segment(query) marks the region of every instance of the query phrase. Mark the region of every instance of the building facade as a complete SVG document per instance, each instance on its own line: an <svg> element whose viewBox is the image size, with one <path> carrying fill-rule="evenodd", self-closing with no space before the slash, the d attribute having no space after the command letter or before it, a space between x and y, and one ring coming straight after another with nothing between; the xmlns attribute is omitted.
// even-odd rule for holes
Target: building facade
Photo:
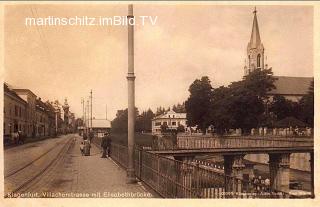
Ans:
<svg viewBox="0 0 320 207"><path fill-rule="evenodd" d="M35 137L37 132L37 126L36 107L36 99L37 97L31 90L27 89L12 89L18 96L27 102L26 113L27 128L26 133L27 131L26 136L29 137Z"/></svg>
<svg viewBox="0 0 320 207"><path fill-rule="evenodd" d="M23 134L27 134L28 130L28 124L27 113L28 103L20 97L12 90L11 90L7 84L4 84L4 109L3 132L4 136L9 136L13 133L15 133L19 131L23 133Z"/></svg>
<svg viewBox="0 0 320 207"><path fill-rule="evenodd" d="M4 83L4 120L3 124L4 130L3 136L7 137L11 136L13 132L14 133L20 131L24 136L29 137L38 137L55 136L56 134L67 133L75 131L76 130L70 130L75 128L75 117L74 113L71 113L68 105L63 107L56 101L55 103L47 101L48 102L44 102L34 94L31 90L27 89L14 88L10 86L6 83ZM67 112L63 114L63 120L60 114L63 112Z"/></svg>
<svg viewBox="0 0 320 207"><path fill-rule="evenodd" d="M167 125L168 129L171 129L176 130L181 124L185 129L187 126L187 124L186 113L177 113L172 110L168 111L163 114L158 116L153 119L152 120L152 134L160 134L161 132L161 126L163 125Z"/></svg>

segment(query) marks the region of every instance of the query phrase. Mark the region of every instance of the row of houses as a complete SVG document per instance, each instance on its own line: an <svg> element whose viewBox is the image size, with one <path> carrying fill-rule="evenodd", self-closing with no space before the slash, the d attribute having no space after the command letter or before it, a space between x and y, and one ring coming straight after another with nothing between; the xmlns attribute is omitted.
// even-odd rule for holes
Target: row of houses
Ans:
<svg viewBox="0 0 320 207"><path fill-rule="evenodd" d="M4 136L10 136L14 133L18 132L27 137L36 137L53 136L57 134L66 133L73 131L75 127L75 115L69 111L69 107L66 99L64 105L60 105L58 101L53 102L47 101L42 101L41 98L36 96L31 90L27 89L15 88L4 82L4 117L3 126Z"/></svg>

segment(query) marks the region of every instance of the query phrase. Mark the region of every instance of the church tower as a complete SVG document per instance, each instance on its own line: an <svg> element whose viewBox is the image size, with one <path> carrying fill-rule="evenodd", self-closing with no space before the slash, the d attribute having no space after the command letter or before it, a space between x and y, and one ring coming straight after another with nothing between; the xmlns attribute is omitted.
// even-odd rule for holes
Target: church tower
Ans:
<svg viewBox="0 0 320 207"><path fill-rule="evenodd" d="M244 75L248 75L252 70L259 69L263 70L264 68L264 47L261 41L260 36L258 23L257 16L257 12L255 7L254 13L253 11L254 16L252 29L250 41L248 44L247 49L247 60L244 69Z"/></svg>

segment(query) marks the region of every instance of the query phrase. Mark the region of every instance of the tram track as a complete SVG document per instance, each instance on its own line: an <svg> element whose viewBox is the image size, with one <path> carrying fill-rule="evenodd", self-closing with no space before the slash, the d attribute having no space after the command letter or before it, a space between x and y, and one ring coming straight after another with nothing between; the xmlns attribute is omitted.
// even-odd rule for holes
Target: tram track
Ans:
<svg viewBox="0 0 320 207"><path fill-rule="evenodd" d="M56 144L44 153L39 156L21 167L20 167L17 169L13 170L5 175L4 174L4 178L8 178L12 176L26 168L34 163L46 155L60 145L62 143L56 143Z"/></svg>
<svg viewBox="0 0 320 207"><path fill-rule="evenodd" d="M74 139L73 138L69 138L64 144L52 160L49 161L49 163L40 169L34 174L26 178L20 183L15 185L14 189L9 192L6 192L4 198L18 197L18 194L22 189L27 190L29 185L38 178L39 178L52 166L65 154L74 143ZM57 144L39 156L35 159L23 166L15 170L14 170L6 175L5 176L6 179L13 179L18 175L25 172L31 166L42 158L43 158L59 146L60 146L61 143L57 143Z"/></svg>

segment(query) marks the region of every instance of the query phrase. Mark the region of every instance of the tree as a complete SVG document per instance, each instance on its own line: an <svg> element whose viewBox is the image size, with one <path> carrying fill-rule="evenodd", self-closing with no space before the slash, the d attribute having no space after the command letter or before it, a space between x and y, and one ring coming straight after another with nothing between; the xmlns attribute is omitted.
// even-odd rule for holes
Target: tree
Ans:
<svg viewBox="0 0 320 207"><path fill-rule="evenodd" d="M179 125L177 128L177 132L185 132L185 127L183 125Z"/></svg>
<svg viewBox="0 0 320 207"><path fill-rule="evenodd" d="M196 125L204 132L206 131L207 127L211 125L211 113L210 109L212 105L211 103L212 93L212 87L209 79L206 75L200 79L201 80L197 79L190 85L189 89L190 95L185 104L187 115L188 126L196 126Z"/></svg>
<svg viewBox="0 0 320 207"><path fill-rule="evenodd" d="M303 96L299 102L300 108L301 106L301 114L300 116L302 121L303 121L313 128L314 124L314 81L312 81L310 85L309 90L307 94Z"/></svg>
<svg viewBox="0 0 320 207"><path fill-rule="evenodd" d="M165 124L162 124L161 127L161 133L166 133L168 130L168 126L165 122Z"/></svg>
<svg viewBox="0 0 320 207"><path fill-rule="evenodd" d="M160 106L159 108L158 106L155 114L155 116L163 115L162 114L166 112L165 108Z"/></svg>
<svg viewBox="0 0 320 207"><path fill-rule="evenodd" d="M279 120L280 120L290 116L297 116L297 114L293 113L294 104L283 96L279 95L275 95L273 98L273 100L270 107L270 112L273 112L276 116L278 121Z"/></svg>
<svg viewBox="0 0 320 207"><path fill-rule="evenodd" d="M118 110L116 116L117 117L113 120L112 121L112 126L111 130L114 132L121 133L127 133L128 131L128 109L124 109L126 110ZM135 109L136 111L135 116L136 121L139 114L138 109L136 108ZM136 127L137 129L137 126Z"/></svg>
<svg viewBox="0 0 320 207"><path fill-rule="evenodd" d="M176 112L177 113L186 113L185 104L185 102L183 102L183 104L178 103L177 105L173 105L172 110Z"/></svg>
<svg viewBox="0 0 320 207"><path fill-rule="evenodd" d="M138 132L142 132L142 131L146 132L150 132L152 129L152 120L154 117L155 116L151 109L146 110L148 111L144 111L137 117L136 124L136 131Z"/></svg>
<svg viewBox="0 0 320 207"><path fill-rule="evenodd" d="M263 124L262 122L262 118L265 111L265 101L267 98L267 92L275 88L273 83L276 78L273 78L271 69L267 70L261 70L257 69L250 73L249 75L245 76L243 80L231 83L228 87L221 87L213 90L212 107L211 106L212 111L211 116L212 122L218 134L223 134L227 130L231 128L241 128L246 134L251 129Z"/></svg>

